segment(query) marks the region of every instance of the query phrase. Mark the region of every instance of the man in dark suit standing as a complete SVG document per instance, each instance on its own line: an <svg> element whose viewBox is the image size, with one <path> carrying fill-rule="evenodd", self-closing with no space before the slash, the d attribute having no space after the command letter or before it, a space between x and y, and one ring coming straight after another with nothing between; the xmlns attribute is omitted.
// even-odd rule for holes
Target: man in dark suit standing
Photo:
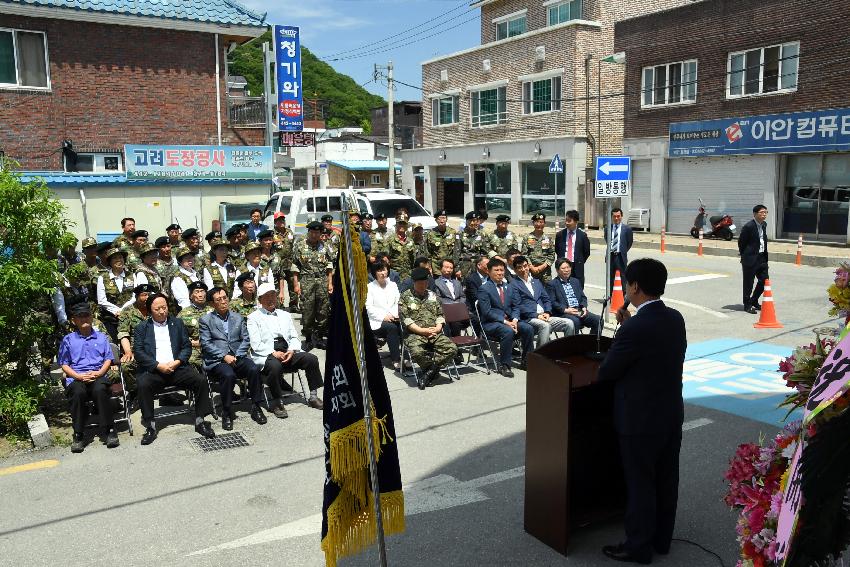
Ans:
<svg viewBox="0 0 850 567"><path fill-rule="evenodd" d="M623 210L615 207L612 211L612 223L610 227L611 235L609 239L608 228L606 228L605 238L608 245L608 253L610 256L610 275L609 273L610 289L613 290L615 271L620 270L621 280L624 291L627 285L626 270L628 263L628 254L633 242L633 235L632 230L629 226L622 222L623 216Z"/></svg>
<svg viewBox="0 0 850 567"><path fill-rule="evenodd" d="M188 363L193 349L183 321L169 314L167 300L163 294L157 293L149 296L146 304L152 316L139 323L134 332L133 353L138 368L137 385L143 424L146 429L141 441L141 445L148 445L156 439L157 433L154 417L154 395L165 386L180 386L188 388L195 394L195 431L206 438L215 438L211 425L203 418L212 413L208 382Z"/></svg>
<svg viewBox="0 0 850 567"><path fill-rule="evenodd" d="M247 380L252 403L250 414L254 421L262 425L266 423L267 419L260 407L263 396L263 385L260 375L260 368L248 355L250 344L245 317L234 311L230 311L228 293L223 287L213 287L208 294L214 310L202 316L199 322L199 336L204 363L204 367L209 373L210 378L219 383L222 406L222 428L228 431L233 429L234 412L232 408L233 390L238 375Z"/></svg>
<svg viewBox="0 0 850 567"><path fill-rule="evenodd" d="M743 226L738 241L738 245L743 275L743 300L744 310L749 313L754 314L761 309L759 299L764 289L765 280L769 278L768 261L768 239L766 233L766 219L768 212L767 207L763 205L756 205L753 209L753 219ZM753 291L753 278L757 278L757 283Z"/></svg>
<svg viewBox="0 0 850 567"><path fill-rule="evenodd" d="M590 242L586 233L578 228L579 214L576 210L566 211L565 222L565 228L557 233L555 241L556 259L566 258L572 262L572 274L584 287L585 281L584 265L590 255Z"/></svg>
<svg viewBox="0 0 850 567"><path fill-rule="evenodd" d="M625 307L617 312L616 319L622 324L598 372L599 380L616 381L614 393L614 418L624 470L627 492L625 523L626 542L604 547L602 553L615 560L649 564L654 553L665 554L669 552L676 515L679 474L679 459L684 411L682 393L683 364L687 345L685 324L680 312L666 306L661 300L667 279L667 270L660 261L645 258L634 261L627 267L628 283L626 297L638 310L632 317Z"/></svg>
<svg viewBox="0 0 850 567"><path fill-rule="evenodd" d="M488 267L489 259L487 255L481 254L474 258L474 269L468 274L464 280L464 290L467 307L469 311L475 332L480 336L482 329L476 313L476 303L478 299L478 291L483 284L487 279L489 274Z"/></svg>
<svg viewBox="0 0 850 567"><path fill-rule="evenodd" d="M601 320L599 316L588 311L588 300L578 279L572 276L572 263L565 258L559 258L555 264L557 276L548 286L548 292L552 305L552 316L565 318L573 322L574 330L577 335L584 326L590 328L592 333L597 333Z"/></svg>

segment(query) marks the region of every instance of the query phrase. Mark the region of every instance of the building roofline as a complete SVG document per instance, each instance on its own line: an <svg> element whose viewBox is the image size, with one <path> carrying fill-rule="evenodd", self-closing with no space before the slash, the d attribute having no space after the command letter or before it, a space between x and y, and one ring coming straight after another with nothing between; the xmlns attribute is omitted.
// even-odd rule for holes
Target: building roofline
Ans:
<svg viewBox="0 0 850 567"><path fill-rule="evenodd" d="M690 3L664 9L649 13L642 14L616 21L614 24L616 26L622 23L629 23L649 17L657 17L657 16L689 8L697 4L700 4L712 2L716 2L718 0L690 0Z"/></svg>

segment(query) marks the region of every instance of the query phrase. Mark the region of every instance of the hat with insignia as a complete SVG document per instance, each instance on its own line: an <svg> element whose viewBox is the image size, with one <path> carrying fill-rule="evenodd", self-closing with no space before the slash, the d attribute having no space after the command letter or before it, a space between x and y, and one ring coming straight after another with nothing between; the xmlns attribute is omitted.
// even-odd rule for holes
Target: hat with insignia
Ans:
<svg viewBox="0 0 850 567"><path fill-rule="evenodd" d="M322 230L323 226L320 222L316 221L311 221L306 225L306 229L309 230Z"/></svg>
<svg viewBox="0 0 850 567"><path fill-rule="evenodd" d="M322 215L321 220L323 222L332 222L334 219L333 215L329 214L324 214L326 215Z"/></svg>
<svg viewBox="0 0 850 567"><path fill-rule="evenodd" d="M237 224L235 224L228 228L226 232L225 231L225 235L228 239L238 234L241 230L241 225Z"/></svg>
<svg viewBox="0 0 850 567"><path fill-rule="evenodd" d="M159 236L155 241L155 246L158 248L171 243L167 236Z"/></svg>
<svg viewBox="0 0 850 567"><path fill-rule="evenodd" d="M547 216L543 213L537 213L532 216L532 221L543 220L545 221L546 217Z"/></svg>
<svg viewBox="0 0 850 567"><path fill-rule="evenodd" d="M91 309L89 303L86 301L79 301L71 306L69 310L71 317L78 316L91 316Z"/></svg>
<svg viewBox="0 0 850 567"><path fill-rule="evenodd" d="M406 213L402 212L402 213L397 214L396 219L395 218L397 224L401 223L408 224L409 218L409 217Z"/></svg>
<svg viewBox="0 0 850 567"><path fill-rule="evenodd" d="M426 268L418 267L411 270L411 279L414 281L418 281L427 280L430 275L430 273Z"/></svg>
<svg viewBox="0 0 850 567"><path fill-rule="evenodd" d="M448 214L446 210L445 209L441 209L434 212L433 218L437 218L441 216L448 216Z"/></svg>
<svg viewBox="0 0 850 567"><path fill-rule="evenodd" d="M139 257L141 258L148 254L153 253L159 253L158 248L149 242L147 242L139 248Z"/></svg>
<svg viewBox="0 0 850 567"><path fill-rule="evenodd" d="M98 245L96 239L91 237L88 237L82 240L82 250L93 247L97 247Z"/></svg>
<svg viewBox="0 0 850 567"><path fill-rule="evenodd" d="M188 291L191 292L197 289L203 289L204 291L208 291L207 285L202 281L198 280L190 283L187 286Z"/></svg>
<svg viewBox="0 0 850 567"><path fill-rule="evenodd" d="M138 297L141 293L154 293L157 291L151 284L145 283L147 284L140 284L133 288L134 295Z"/></svg>
<svg viewBox="0 0 850 567"><path fill-rule="evenodd" d="M511 218L509 215L501 214L496 217L496 222L510 222Z"/></svg>
<svg viewBox="0 0 850 567"><path fill-rule="evenodd" d="M148 238L149 234L147 230L140 229L135 231L131 233L131 238L135 239L136 238L141 237Z"/></svg>
<svg viewBox="0 0 850 567"><path fill-rule="evenodd" d="M193 237L199 236L199 231L195 228L190 228L184 231L183 231L181 235L181 239L185 241Z"/></svg>
<svg viewBox="0 0 850 567"><path fill-rule="evenodd" d="M362 220L373 220L374 218L374 216L370 213L364 213L366 214L362 215Z"/></svg>
<svg viewBox="0 0 850 567"><path fill-rule="evenodd" d="M111 242L101 242L97 244L97 250L98 254L101 254L113 247Z"/></svg>
<svg viewBox="0 0 850 567"><path fill-rule="evenodd" d="M253 281L254 277L254 273L251 271L247 271L242 273L236 278L236 282L237 286L241 286L245 282L249 280Z"/></svg>
<svg viewBox="0 0 850 567"><path fill-rule="evenodd" d="M274 231L270 229L266 229L261 231L257 234L257 238L260 239L264 238L273 237L274 235Z"/></svg>
<svg viewBox="0 0 850 567"><path fill-rule="evenodd" d="M410 224L410 229L412 230L423 229L423 225L420 223L416 222Z"/></svg>
<svg viewBox="0 0 850 567"><path fill-rule="evenodd" d="M122 254L125 261L126 262L128 255L127 251L117 248L111 248L105 252L105 257L108 263L110 261L111 257L117 254Z"/></svg>
<svg viewBox="0 0 850 567"><path fill-rule="evenodd" d="M187 255L195 255L186 245L182 245L177 248L174 257L179 261L183 257Z"/></svg>
<svg viewBox="0 0 850 567"><path fill-rule="evenodd" d="M211 240L209 244L210 246L210 250L213 251L218 248L223 247L227 248L229 247L228 243L225 242L219 238L214 238L216 239Z"/></svg>
<svg viewBox="0 0 850 567"><path fill-rule="evenodd" d="M373 217L377 220L383 220L387 218L386 214L384 213L379 213Z"/></svg>
<svg viewBox="0 0 850 567"><path fill-rule="evenodd" d="M222 238L222 233L219 231L210 231L205 237L205 239L208 243L212 240L217 238L220 239Z"/></svg>
<svg viewBox="0 0 850 567"><path fill-rule="evenodd" d="M465 215L465 219L467 220L471 220L480 219L480 217L478 213L474 211L470 211Z"/></svg>
<svg viewBox="0 0 850 567"><path fill-rule="evenodd" d="M244 256L251 252L255 251L259 251L263 248L259 243L255 241L251 241L246 244L243 250ZM269 231L262 231L265 232L271 232Z"/></svg>
<svg viewBox="0 0 850 567"><path fill-rule="evenodd" d="M180 231L181 229L180 225L175 223L172 223L166 227L166 231L176 230Z"/></svg>

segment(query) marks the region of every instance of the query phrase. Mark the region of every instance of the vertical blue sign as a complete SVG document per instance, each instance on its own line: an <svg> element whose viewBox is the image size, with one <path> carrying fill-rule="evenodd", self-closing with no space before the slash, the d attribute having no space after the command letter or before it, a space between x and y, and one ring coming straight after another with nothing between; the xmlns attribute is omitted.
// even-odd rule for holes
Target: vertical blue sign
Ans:
<svg viewBox="0 0 850 567"><path fill-rule="evenodd" d="M302 131L304 126L303 119L303 104L301 88L302 82L300 48L300 36L298 27L274 25L274 46L276 65L278 112L279 127L280 131Z"/></svg>

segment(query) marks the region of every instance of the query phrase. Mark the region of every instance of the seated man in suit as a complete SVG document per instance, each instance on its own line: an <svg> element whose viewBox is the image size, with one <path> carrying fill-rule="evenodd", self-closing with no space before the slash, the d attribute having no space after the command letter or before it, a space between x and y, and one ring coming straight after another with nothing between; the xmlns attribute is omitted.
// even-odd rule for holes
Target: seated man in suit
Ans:
<svg viewBox="0 0 850 567"><path fill-rule="evenodd" d="M435 278L433 290L437 296L438 301L442 304L465 303L466 299L462 285L455 277L455 262L451 259L441 259L440 277ZM461 323L449 323L450 336L458 336L463 329L469 324Z"/></svg>
<svg viewBox="0 0 850 567"><path fill-rule="evenodd" d="M143 321L136 327L132 347L138 370L137 385L143 425L146 429L141 441L141 445L148 445L156 439L157 433L154 417L154 395L165 386L177 386L186 387L193 391L195 399L195 431L206 438L214 438L215 434L209 422L203 418L213 412L209 392L208 383L189 362L192 350L190 340L184 324L181 320L169 314L167 299L160 292L149 296L147 304L151 317Z"/></svg>
<svg viewBox="0 0 850 567"><path fill-rule="evenodd" d="M483 328L487 335L488 339L498 341L499 345L500 363L499 372L506 377L514 377L511 367L513 342L517 335L521 337L523 355L532 350L534 330L531 325L511 315L516 301L514 297L515 290L505 281L505 263L498 259L494 258L488 261L488 280L482 284L478 292L478 307Z"/></svg>
<svg viewBox="0 0 850 567"><path fill-rule="evenodd" d="M576 335L584 327L590 328L592 333L596 334L601 322L600 317L588 311L588 300L578 279L572 276L572 269L573 263L565 258L560 258L555 263L557 276L549 285L549 296L552 302L552 314L572 321Z"/></svg>
<svg viewBox="0 0 850 567"><path fill-rule="evenodd" d="M552 305L543 283L539 280L532 277L530 273L530 264L526 257L519 255L514 260L514 266L517 276L510 284L515 290L516 303L512 311L512 316L526 322L532 326L537 337L539 347L550 341L551 331L564 331L568 334L574 334L573 323L567 319L551 316ZM523 352L521 367L525 367L527 351Z"/></svg>
<svg viewBox="0 0 850 567"><path fill-rule="evenodd" d="M263 388L259 368L248 355L250 344L245 317L230 309L228 291L221 287L214 287L207 293L213 309L200 318L200 338L204 367L209 373L211 379L219 383L222 406L222 428L227 431L232 430L235 413L232 408L233 390L237 375L247 380L252 403L250 414L252 419L262 425L268 422L260 406L263 396Z"/></svg>

